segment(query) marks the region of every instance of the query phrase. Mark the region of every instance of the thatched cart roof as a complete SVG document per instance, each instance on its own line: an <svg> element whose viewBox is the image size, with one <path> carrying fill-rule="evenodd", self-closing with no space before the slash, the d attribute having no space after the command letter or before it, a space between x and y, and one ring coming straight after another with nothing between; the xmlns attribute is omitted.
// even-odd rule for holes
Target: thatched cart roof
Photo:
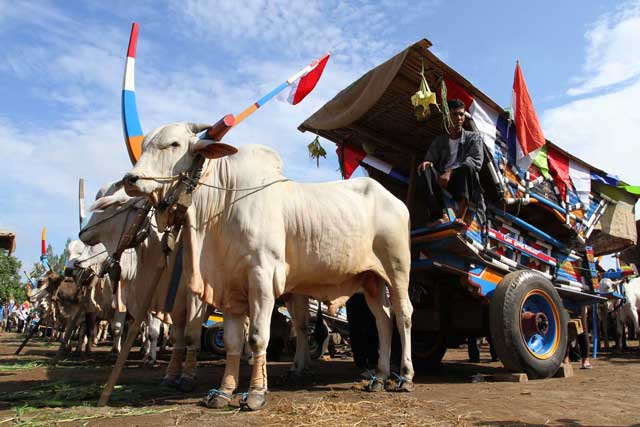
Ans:
<svg viewBox="0 0 640 427"><path fill-rule="evenodd" d="M298 128L301 132L310 131L337 144L346 143L361 148L367 153L391 164L394 168L408 176L414 173L416 162L422 159L433 138L443 133L442 114L436 111L427 121L417 121L410 99L420 85L420 71L423 62L427 81L432 91L437 91L442 77L453 81L475 99L483 102L504 118L508 118L508 113L488 96L461 75L439 59L428 49L433 45L426 39L422 39L365 74L338 94L302 123ZM594 249L597 255L619 251L636 242L633 209L636 198L627 194L621 196L623 203L618 203L592 235ZM381 182L391 191L410 205L411 190L375 170L368 168L370 175ZM604 176L605 172L589 164L549 142L555 148L569 158Z"/></svg>

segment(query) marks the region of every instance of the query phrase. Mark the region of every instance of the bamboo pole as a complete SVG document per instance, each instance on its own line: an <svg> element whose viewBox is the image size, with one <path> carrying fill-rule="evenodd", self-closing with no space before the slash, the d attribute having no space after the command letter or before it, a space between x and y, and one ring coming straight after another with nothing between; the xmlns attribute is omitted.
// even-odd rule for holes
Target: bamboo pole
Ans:
<svg viewBox="0 0 640 427"><path fill-rule="evenodd" d="M166 266L157 269L155 276L151 282L155 285L150 287L141 305L138 315L134 320L133 324L129 329L127 337L100 397L97 406L102 407L107 405L115 386L118 381L136 337L140 329L143 320L148 310L159 281Z"/></svg>
<svg viewBox="0 0 640 427"><path fill-rule="evenodd" d="M21 351L27 343L32 337L39 328L40 325L42 321L42 319L41 319L32 327L28 334L23 341L16 351L14 355L19 355Z"/></svg>

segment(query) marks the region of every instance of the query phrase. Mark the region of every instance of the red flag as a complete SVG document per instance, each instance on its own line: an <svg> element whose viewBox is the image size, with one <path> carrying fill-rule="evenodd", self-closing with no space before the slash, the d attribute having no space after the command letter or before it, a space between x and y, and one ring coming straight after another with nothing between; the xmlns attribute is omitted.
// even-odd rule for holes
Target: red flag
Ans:
<svg viewBox="0 0 640 427"><path fill-rule="evenodd" d="M444 79L447 90L447 99L460 99L465 105L465 109L468 111L470 108L474 99L469 93L460 86L453 80L445 76Z"/></svg>
<svg viewBox="0 0 640 427"><path fill-rule="evenodd" d="M301 101L314 89L320 78L329 59L330 54L326 54L314 64L311 65L312 69L307 73L291 84L291 88L287 97L287 101L294 105L298 104Z"/></svg>
<svg viewBox="0 0 640 427"><path fill-rule="evenodd" d="M365 158L366 154L364 151L357 148L349 144L342 144L337 146L336 151L339 159L343 165L344 179L349 179L353 173L360 165L360 161Z"/></svg>
<svg viewBox="0 0 640 427"><path fill-rule="evenodd" d="M571 185L571 180L569 170L569 159L562 153L550 146L547 148L547 156L550 172L554 180L554 181L560 192L562 200L564 201L567 190Z"/></svg>
<svg viewBox="0 0 640 427"><path fill-rule="evenodd" d="M544 146L546 142L530 97L526 85L519 63L516 64L513 86L512 109L516 128L517 142L522 153L517 160Z"/></svg>

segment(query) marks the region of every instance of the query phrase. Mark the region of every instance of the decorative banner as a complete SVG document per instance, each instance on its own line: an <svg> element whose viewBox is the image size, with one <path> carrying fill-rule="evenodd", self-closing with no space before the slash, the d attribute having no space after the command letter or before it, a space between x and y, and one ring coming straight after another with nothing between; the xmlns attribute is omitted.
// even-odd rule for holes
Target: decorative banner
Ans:
<svg viewBox="0 0 640 427"><path fill-rule="evenodd" d="M406 183L408 182L408 178L400 172L392 167L389 163L370 155L367 155L364 151L349 144L337 145L336 151L339 159L343 167L344 179L349 179L355 170L363 163L388 175L393 178Z"/></svg>
<svg viewBox="0 0 640 427"><path fill-rule="evenodd" d="M590 169L575 161L570 160L569 165L569 174L572 182L577 192L578 197L585 208L585 210L589 207L590 201L589 197L591 192L591 176Z"/></svg>
<svg viewBox="0 0 640 427"><path fill-rule="evenodd" d="M132 26L127 53L123 83L122 96L122 116L123 128L127 149L131 162L135 165L141 154L142 141L144 136L139 119L136 101L135 90L135 63L136 51L139 28L139 23L133 22Z"/></svg>
<svg viewBox="0 0 640 427"><path fill-rule="evenodd" d="M552 147L547 147L547 156L550 172L554 179L554 181L560 192L561 200L565 200L567 189L571 187L571 181L569 173L569 159L562 153Z"/></svg>

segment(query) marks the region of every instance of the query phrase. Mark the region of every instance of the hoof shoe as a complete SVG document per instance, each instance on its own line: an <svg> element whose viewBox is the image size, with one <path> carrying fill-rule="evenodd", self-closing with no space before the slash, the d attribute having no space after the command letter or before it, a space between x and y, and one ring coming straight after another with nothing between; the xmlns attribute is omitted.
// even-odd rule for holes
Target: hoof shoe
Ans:
<svg viewBox="0 0 640 427"><path fill-rule="evenodd" d="M410 380L406 380L396 385L396 391L401 392L410 392L414 391L415 387L414 381Z"/></svg>
<svg viewBox="0 0 640 427"><path fill-rule="evenodd" d="M384 383L384 382L381 378L373 377L368 384L365 389L366 391L373 392L380 392L385 390Z"/></svg>
<svg viewBox="0 0 640 427"><path fill-rule="evenodd" d="M262 409L266 406L266 391L254 390L244 394L241 400L240 405L241 408L246 410L255 411Z"/></svg>
<svg viewBox="0 0 640 427"><path fill-rule="evenodd" d="M208 408L215 409L223 409L227 407L231 401L232 395L221 391L216 389L211 389L208 393L202 400L202 404Z"/></svg>

